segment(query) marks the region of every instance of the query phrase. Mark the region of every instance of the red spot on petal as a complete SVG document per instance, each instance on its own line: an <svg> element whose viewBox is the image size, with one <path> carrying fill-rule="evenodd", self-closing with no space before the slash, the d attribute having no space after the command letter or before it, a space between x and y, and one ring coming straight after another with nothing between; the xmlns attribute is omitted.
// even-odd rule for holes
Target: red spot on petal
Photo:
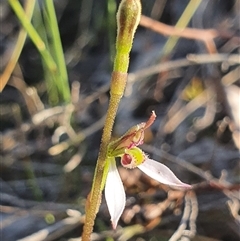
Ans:
<svg viewBox="0 0 240 241"><path fill-rule="evenodd" d="M121 159L121 164L124 166L131 164L132 161L132 157L128 154L124 154Z"/></svg>

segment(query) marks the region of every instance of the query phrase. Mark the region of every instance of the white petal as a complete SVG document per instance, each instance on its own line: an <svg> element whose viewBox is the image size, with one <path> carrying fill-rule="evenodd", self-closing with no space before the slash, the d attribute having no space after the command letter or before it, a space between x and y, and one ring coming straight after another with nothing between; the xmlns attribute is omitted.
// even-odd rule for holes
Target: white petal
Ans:
<svg viewBox="0 0 240 241"><path fill-rule="evenodd" d="M146 159L143 163L137 166L139 169L152 178L160 182L161 183L168 185L175 188L191 188L191 186L180 181L170 169L164 165L158 162L151 159Z"/></svg>
<svg viewBox="0 0 240 241"><path fill-rule="evenodd" d="M115 160L111 161L110 162L109 171L107 177L105 187L105 197L108 208L111 218L113 228L115 229L117 225L119 219L125 207L126 201L126 197L124 188L119 174L116 165Z"/></svg>

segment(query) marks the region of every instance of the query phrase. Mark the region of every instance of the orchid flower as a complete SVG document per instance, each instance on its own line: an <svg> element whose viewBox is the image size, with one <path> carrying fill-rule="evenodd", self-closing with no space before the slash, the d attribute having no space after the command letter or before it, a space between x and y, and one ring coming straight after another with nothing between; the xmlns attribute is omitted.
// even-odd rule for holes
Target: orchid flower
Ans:
<svg viewBox="0 0 240 241"><path fill-rule="evenodd" d="M158 162L151 159L139 148L137 146L143 143L145 129L152 125L156 117L155 113L153 112L149 119L146 123L142 123L133 127L121 137L117 140L110 143L108 149L108 158L106 164L105 170L106 174L105 187L105 197L108 208L111 218L113 228L115 229L117 225L119 219L125 207L126 201L126 197L124 188L119 174L116 166L115 157L121 157L121 162L122 166L132 169L137 167L138 168L150 177L162 183L170 186L174 188L183 189L187 189L191 188L191 186L180 181L170 169L164 165Z"/></svg>

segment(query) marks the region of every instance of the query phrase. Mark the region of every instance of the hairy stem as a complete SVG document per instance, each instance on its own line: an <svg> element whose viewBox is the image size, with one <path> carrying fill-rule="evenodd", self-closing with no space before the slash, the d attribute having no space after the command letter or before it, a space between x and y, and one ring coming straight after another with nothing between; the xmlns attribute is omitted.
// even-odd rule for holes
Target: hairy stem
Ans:
<svg viewBox="0 0 240 241"><path fill-rule="evenodd" d="M101 202L102 182L104 170L105 163L107 158L107 151L108 145L111 139L111 135L113 126L115 119L119 103L123 95L125 89L127 78L127 72L129 64L129 55L132 45L134 35L137 27L139 23L141 11L141 5L140 0L123 0L120 4L117 15L117 19L118 31L116 41L116 54L114 63L114 67L111 80L110 93L110 100L105 123L102 136L99 154L98 158L93 182L91 192L87 199L85 224L83 230L82 241L90 241L90 236L92 232L95 219Z"/></svg>

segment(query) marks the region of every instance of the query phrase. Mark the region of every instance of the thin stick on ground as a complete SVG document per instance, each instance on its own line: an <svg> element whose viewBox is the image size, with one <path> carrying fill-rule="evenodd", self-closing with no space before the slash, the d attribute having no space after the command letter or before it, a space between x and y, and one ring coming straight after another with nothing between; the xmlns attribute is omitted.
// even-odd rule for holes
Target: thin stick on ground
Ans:
<svg viewBox="0 0 240 241"><path fill-rule="evenodd" d="M155 74L170 70L186 67L192 65L198 65L210 63L217 63L226 62L232 65L240 64L240 60L239 55L235 54L230 54L232 55L226 54L189 54L186 58L170 61L158 64L152 66L135 72L128 75L128 84L132 84L136 81Z"/></svg>
<svg viewBox="0 0 240 241"><path fill-rule="evenodd" d="M183 28L185 29L174 27L176 26L170 26L150 18L143 15L141 16L140 25L142 26L152 30L152 31L157 32L164 35L171 36L181 37L184 38L196 40L200 41L204 43L209 53L215 53L217 52L215 46L213 39L214 40L217 36L218 38L219 34L217 30L213 29L204 29L206 30L191 28Z"/></svg>

